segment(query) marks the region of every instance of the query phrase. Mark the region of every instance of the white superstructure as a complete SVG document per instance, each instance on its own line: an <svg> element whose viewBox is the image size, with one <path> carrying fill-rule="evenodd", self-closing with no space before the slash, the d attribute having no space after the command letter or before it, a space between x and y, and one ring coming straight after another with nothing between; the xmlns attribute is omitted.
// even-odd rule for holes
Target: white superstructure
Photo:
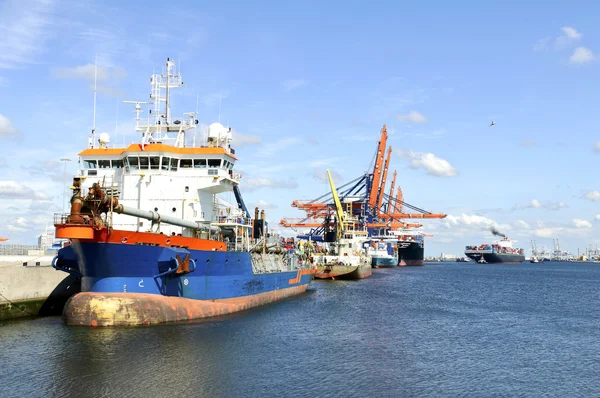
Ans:
<svg viewBox="0 0 600 398"><path fill-rule="evenodd" d="M97 136L93 130L88 143L88 148L80 153L82 167L76 174L82 178L83 194L95 183L101 183L107 195L117 197L120 204L133 208L155 212L164 215L207 224L217 222L246 222L246 213L241 210L241 204L233 205L216 196L221 193L232 191L239 183L241 175L234 170L235 152L231 147L232 135L231 128L227 128L219 123L214 123L209 126L206 139L196 147L196 130L198 123L195 112L185 113L182 118L173 118L170 108L170 91L184 85L173 61L167 60L166 69L163 73L152 75L150 81L151 87L150 102L140 101L123 101L135 106L136 131L141 132L141 141L126 147L110 147L110 137L105 132ZM154 223L146 219L110 212L108 222L116 229L138 231L149 231L192 236L192 231L180 226Z"/></svg>

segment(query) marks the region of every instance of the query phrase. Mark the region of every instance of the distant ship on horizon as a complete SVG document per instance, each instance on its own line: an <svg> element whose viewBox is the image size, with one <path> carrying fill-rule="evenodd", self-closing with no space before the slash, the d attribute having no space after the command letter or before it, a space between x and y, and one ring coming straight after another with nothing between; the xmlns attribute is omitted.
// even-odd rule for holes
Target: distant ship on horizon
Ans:
<svg viewBox="0 0 600 398"><path fill-rule="evenodd" d="M491 244L482 244L478 246L466 246L464 254L477 263L509 263L516 264L521 263L525 260L524 249L520 248L514 248L513 245L516 241L512 241L508 237L504 236L500 241L495 241Z"/></svg>

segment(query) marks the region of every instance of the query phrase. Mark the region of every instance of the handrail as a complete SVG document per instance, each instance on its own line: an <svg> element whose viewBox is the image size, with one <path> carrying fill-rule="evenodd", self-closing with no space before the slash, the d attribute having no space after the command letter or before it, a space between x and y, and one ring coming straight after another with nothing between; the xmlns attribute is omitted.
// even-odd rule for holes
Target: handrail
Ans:
<svg viewBox="0 0 600 398"><path fill-rule="evenodd" d="M80 272L72 270L69 268L65 268L58 265L57 266L58 259L58 255L53 258L53 259L51 263L51 266L56 270L62 271L68 273L77 277L82 278L83 276Z"/></svg>
<svg viewBox="0 0 600 398"><path fill-rule="evenodd" d="M176 265L177 264L175 268L168 268L170 269L166 271L158 274L152 277L155 279L162 277L175 272L180 268L180 264L175 258L171 258L171 261L175 261Z"/></svg>
<svg viewBox="0 0 600 398"><path fill-rule="evenodd" d="M166 271L158 274L152 277L155 279L174 273L176 273L179 269L181 265L179 261L177 261L175 257L170 260L173 261L177 264L175 268L170 268ZM196 270L197 266L195 260L190 258L190 262L192 263L193 267L193 268L189 270L189 273L193 272Z"/></svg>

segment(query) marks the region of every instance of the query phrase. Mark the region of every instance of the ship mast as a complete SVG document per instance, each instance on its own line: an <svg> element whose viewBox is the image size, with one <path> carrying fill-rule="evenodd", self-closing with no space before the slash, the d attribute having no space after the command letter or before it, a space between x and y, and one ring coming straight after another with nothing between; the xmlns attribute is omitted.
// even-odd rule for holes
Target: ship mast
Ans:
<svg viewBox="0 0 600 398"><path fill-rule="evenodd" d="M185 147L185 131L197 128L198 121L196 117L197 112L193 112L185 113L183 119L171 121L169 96L172 88L182 87L184 85L179 71L175 71L175 62L167 58L165 73L153 74L150 79L151 89L150 99L154 102L134 101L122 101L125 103L135 104L136 120L136 131L143 132L142 140L141 144L143 149L146 144L153 143L159 143L168 144L177 147ZM141 120L140 116L141 108L140 104L154 104L153 109L149 109L149 115L155 114L153 120L149 116L147 124L140 124ZM165 103L164 111L162 105L163 100Z"/></svg>

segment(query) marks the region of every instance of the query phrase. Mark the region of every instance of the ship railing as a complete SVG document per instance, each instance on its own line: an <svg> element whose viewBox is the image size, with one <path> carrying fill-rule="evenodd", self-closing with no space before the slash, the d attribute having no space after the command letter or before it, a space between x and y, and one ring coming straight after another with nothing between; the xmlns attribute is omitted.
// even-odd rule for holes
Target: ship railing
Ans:
<svg viewBox="0 0 600 398"><path fill-rule="evenodd" d="M252 220L253 219L240 216L236 216L225 215L221 216L218 216L218 218L216 222L215 220L215 224L220 225L224 224L240 226L251 227L252 225Z"/></svg>
<svg viewBox="0 0 600 398"><path fill-rule="evenodd" d="M77 215L72 215L69 213L55 213L53 219L54 225L78 225L93 226L98 225L94 218L87 214ZM103 220L100 225L106 225Z"/></svg>

